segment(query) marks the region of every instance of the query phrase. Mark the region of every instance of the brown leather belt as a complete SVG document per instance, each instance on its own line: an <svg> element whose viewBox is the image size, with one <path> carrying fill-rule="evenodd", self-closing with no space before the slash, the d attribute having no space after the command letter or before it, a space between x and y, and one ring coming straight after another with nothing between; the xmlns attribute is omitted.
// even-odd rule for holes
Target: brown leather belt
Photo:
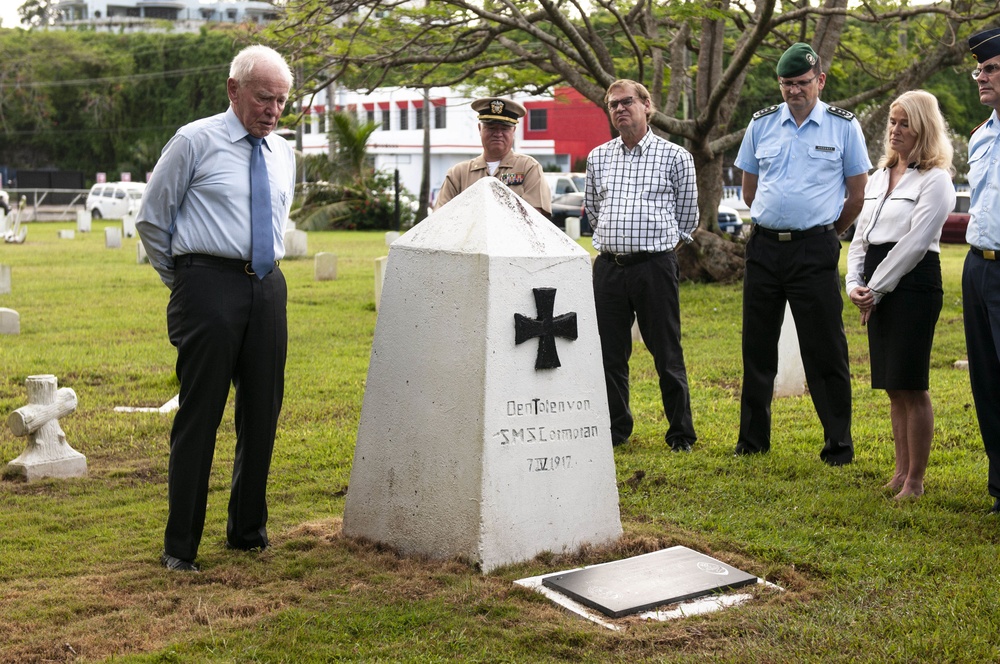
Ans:
<svg viewBox="0 0 1000 664"><path fill-rule="evenodd" d="M804 230L797 230L779 231L765 228L755 224L753 227L753 232L760 233L765 236L780 241L790 241L802 239L834 230L835 224L830 224L817 226Z"/></svg>

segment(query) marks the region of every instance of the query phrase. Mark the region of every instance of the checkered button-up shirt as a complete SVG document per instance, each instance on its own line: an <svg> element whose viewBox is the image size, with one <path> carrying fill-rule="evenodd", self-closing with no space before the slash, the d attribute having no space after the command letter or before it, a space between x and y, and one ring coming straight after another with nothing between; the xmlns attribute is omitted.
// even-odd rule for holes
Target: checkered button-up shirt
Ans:
<svg viewBox="0 0 1000 664"><path fill-rule="evenodd" d="M588 157L585 202L588 217L594 230L593 245L598 251L618 253L659 252L671 250L697 228L699 219L696 174L692 156L687 150L648 132L632 150L628 150L620 137L595 148Z"/></svg>

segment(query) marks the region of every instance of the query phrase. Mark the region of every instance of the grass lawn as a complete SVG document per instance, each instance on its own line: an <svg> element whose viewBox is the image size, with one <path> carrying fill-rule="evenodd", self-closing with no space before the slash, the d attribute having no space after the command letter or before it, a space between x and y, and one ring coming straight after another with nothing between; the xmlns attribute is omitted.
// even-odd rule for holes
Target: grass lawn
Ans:
<svg viewBox="0 0 1000 664"><path fill-rule="evenodd" d="M80 397L78 410L60 421L70 444L88 458L88 479L0 483L0 662L199 662L454 661L984 662L1000 660L997 564L1000 519L987 517L986 466L966 373L951 366L965 355L959 280L966 247L946 246L942 253L946 297L932 357L931 392L936 414L934 444L922 499L897 502L881 486L892 475L893 451L886 395L870 389L866 338L853 306L844 307L854 382L855 464L833 469L821 463L822 430L808 396L775 401L772 452L764 457L732 458L739 418L741 285L682 285L682 320L698 443L691 455L666 453L662 437L666 429L649 354L638 346L632 363L636 430L630 443L615 451L624 537L611 547L561 555L549 554L484 575L459 562L398 558L391 550L342 537L340 527L375 322L373 258L386 253L382 233L309 233L309 259L282 263L289 285L290 344L285 399L269 485L271 549L259 555L229 552L223 543L234 440L231 403L219 434L199 575L168 573L158 565L165 515L170 414L115 414L113 406L160 406L176 393L175 354L165 335L166 290L149 266L135 264L135 239L124 239L122 250L105 250L102 220L88 233L60 241L56 232L72 224L30 224L26 245L0 245L0 264L11 265L13 292L0 296L0 305L21 313L21 335L0 337L0 415L26 405L25 377L50 372ZM677 544L700 550L784 587L785 593L761 591L753 602L722 612L660 624L629 618L617 634L565 613L512 580L650 551ZM312 255L322 250L338 254L338 280L314 282ZM26 443L1 426L0 465L18 456Z"/></svg>

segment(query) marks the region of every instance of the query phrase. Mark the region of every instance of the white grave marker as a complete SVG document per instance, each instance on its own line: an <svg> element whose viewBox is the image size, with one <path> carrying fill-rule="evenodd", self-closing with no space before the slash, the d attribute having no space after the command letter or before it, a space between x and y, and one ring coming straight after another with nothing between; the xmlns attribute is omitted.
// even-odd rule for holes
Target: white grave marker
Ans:
<svg viewBox="0 0 1000 664"><path fill-rule="evenodd" d="M314 277L316 281L336 280L337 276L337 255L329 252L318 252L314 258Z"/></svg>
<svg viewBox="0 0 1000 664"><path fill-rule="evenodd" d="M137 256L136 257L136 264L144 264L149 262L148 256L141 238L140 238L136 245Z"/></svg>
<svg viewBox="0 0 1000 664"><path fill-rule="evenodd" d="M91 211L83 209L76 212L77 231L82 233L91 231L92 218Z"/></svg>
<svg viewBox="0 0 1000 664"><path fill-rule="evenodd" d="M786 303L785 313L779 339L777 375L774 384L773 396L777 397L800 396L805 393L805 375L793 316L789 305Z"/></svg>
<svg viewBox="0 0 1000 664"><path fill-rule="evenodd" d="M589 254L495 178L478 181L391 245L372 351L343 524L344 533L388 544L407 554L462 558L480 565L483 571L530 559L542 551L564 551L617 539L621 532L609 415L593 296Z"/></svg>
<svg viewBox="0 0 1000 664"><path fill-rule="evenodd" d="M19 313L13 309L5 308L0 308L0 334L11 335L18 335L20 332L19 317Z"/></svg>
<svg viewBox="0 0 1000 664"><path fill-rule="evenodd" d="M12 287L11 266L2 264L0 264L0 294L6 294L12 292Z"/></svg>
<svg viewBox="0 0 1000 664"><path fill-rule="evenodd" d="M11 413L7 421L8 426L15 436L28 436L28 444L24 452L8 464L5 473L19 475L30 481L46 477L82 477L87 475L86 457L69 446L58 419L71 413L77 408L77 396L71 388L57 389L57 380L54 375L30 375L26 380L29 404Z"/></svg>
<svg viewBox="0 0 1000 664"><path fill-rule="evenodd" d="M297 230L295 223L289 219L286 224L286 228L284 234L285 258L289 259L306 257L307 252L307 241L308 237L306 231Z"/></svg>
<svg viewBox="0 0 1000 664"><path fill-rule="evenodd" d="M382 256L375 259L374 267L375 267L374 281L375 289L375 308L377 313L379 311L388 257L386 256Z"/></svg>
<svg viewBox="0 0 1000 664"><path fill-rule="evenodd" d="M119 249L122 245L122 239L120 230L116 227L108 226L105 229L105 238L106 248L113 249Z"/></svg>
<svg viewBox="0 0 1000 664"><path fill-rule="evenodd" d="M70 229L65 229L57 231L57 235L59 239L67 239L71 240L75 238L75 231Z"/></svg>
<svg viewBox="0 0 1000 664"><path fill-rule="evenodd" d="M136 236L136 226L135 226L137 211L133 209L129 209L122 218L122 233L125 238L131 238Z"/></svg>

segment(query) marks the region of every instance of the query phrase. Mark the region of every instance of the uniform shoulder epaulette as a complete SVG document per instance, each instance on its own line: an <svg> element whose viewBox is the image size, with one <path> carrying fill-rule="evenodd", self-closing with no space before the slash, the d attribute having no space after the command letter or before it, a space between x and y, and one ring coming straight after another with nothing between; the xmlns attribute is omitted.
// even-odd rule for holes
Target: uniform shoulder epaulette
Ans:
<svg viewBox="0 0 1000 664"><path fill-rule="evenodd" d="M778 105L773 105L760 110L753 114L752 118L755 120L765 116L769 115L778 111L779 107Z"/></svg>
<svg viewBox="0 0 1000 664"><path fill-rule="evenodd" d="M970 131L970 136L973 134L980 128L989 121L990 118L987 118L974 128Z"/></svg>
<svg viewBox="0 0 1000 664"><path fill-rule="evenodd" d="M855 114L847 110L832 106L828 106L827 111L835 116L849 121L855 119Z"/></svg>

